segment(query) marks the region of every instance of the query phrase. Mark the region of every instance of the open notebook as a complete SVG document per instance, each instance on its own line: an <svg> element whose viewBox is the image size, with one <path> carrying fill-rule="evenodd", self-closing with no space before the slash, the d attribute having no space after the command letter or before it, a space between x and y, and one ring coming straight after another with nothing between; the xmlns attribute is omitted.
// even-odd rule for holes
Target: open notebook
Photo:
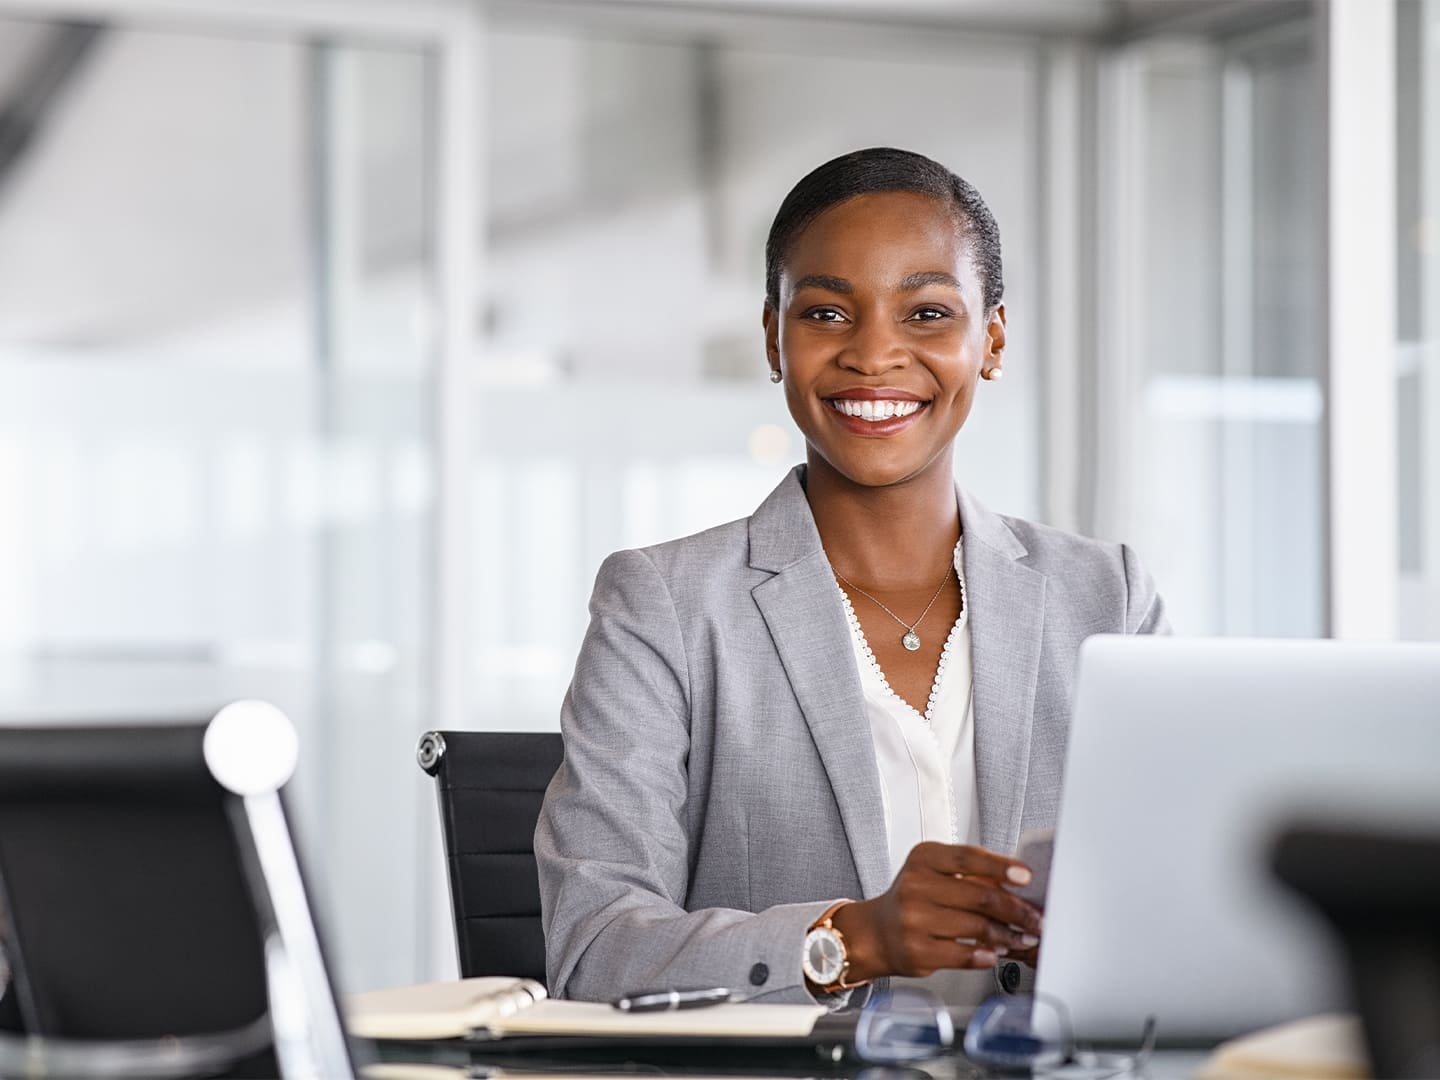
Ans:
<svg viewBox="0 0 1440 1080"><path fill-rule="evenodd" d="M666 1012L633 1013L620 1011L607 1004L549 999L540 983L525 979L489 976L373 991L348 996L346 1003L347 1026L352 1035L379 1040L498 1039L527 1036L614 1038L803 1040L811 1036L826 1010L819 1005L727 1004Z"/></svg>

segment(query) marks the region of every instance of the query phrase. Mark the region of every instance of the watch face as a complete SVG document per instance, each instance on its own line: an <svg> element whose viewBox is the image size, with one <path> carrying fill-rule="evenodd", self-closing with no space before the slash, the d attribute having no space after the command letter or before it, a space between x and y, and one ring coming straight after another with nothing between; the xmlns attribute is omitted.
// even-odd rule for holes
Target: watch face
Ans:
<svg viewBox="0 0 1440 1080"><path fill-rule="evenodd" d="M822 927L812 930L805 939L802 967L807 977L813 982L823 987L833 984L839 980L843 969L845 957L841 941L833 931Z"/></svg>

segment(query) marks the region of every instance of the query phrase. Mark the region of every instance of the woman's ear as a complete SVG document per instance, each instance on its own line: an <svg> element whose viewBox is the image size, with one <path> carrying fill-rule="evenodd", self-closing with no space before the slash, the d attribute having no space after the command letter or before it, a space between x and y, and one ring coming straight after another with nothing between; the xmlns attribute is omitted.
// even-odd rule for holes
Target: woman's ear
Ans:
<svg viewBox="0 0 1440 1080"><path fill-rule="evenodd" d="M988 319L985 331L986 335L985 354L986 367L1000 367L1006 343L1006 322L1005 309L1003 303L996 306Z"/></svg>
<svg viewBox="0 0 1440 1080"><path fill-rule="evenodd" d="M766 354L771 372L780 372L780 362L778 342L779 318L775 309L767 298L764 304L762 315L762 325L764 330Z"/></svg>

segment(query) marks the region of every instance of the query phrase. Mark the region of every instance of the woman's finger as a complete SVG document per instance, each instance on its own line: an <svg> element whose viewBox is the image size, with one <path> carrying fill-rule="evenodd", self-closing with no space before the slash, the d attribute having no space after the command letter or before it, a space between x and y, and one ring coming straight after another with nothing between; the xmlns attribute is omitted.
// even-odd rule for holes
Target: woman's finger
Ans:
<svg viewBox="0 0 1440 1080"><path fill-rule="evenodd" d="M910 857L931 870L945 875L970 875L990 878L996 881L1018 886L1028 885L1033 879L1033 873L1025 864L1016 859L1001 855L976 846L943 844L925 841L913 848Z"/></svg>
<svg viewBox="0 0 1440 1080"><path fill-rule="evenodd" d="M908 905L923 904L981 914L1002 924L1013 926L1038 937L1043 924L1042 912L1031 903L1000 886L994 879L970 875L936 874L915 874L897 882L903 903Z"/></svg>
<svg viewBox="0 0 1440 1080"><path fill-rule="evenodd" d="M935 900L944 905L966 911L977 912L1005 925L1017 927L1038 937L1043 925L1043 915L1039 908L986 879L963 877L945 883L934 894Z"/></svg>
<svg viewBox="0 0 1440 1080"><path fill-rule="evenodd" d="M925 913L924 928L929 936L940 939L962 939L990 946L998 951L1003 950L1008 954L1030 950L1038 945L1038 935L1014 928L979 913L936 906Z"/></svg>
<svg viewBox="0 0 1440 1080"><path fill-rule="evenodd" d="M921 947L915 948L904 970L897 973L912 976L925 976L942 969L980 969L993 968L1001 956L993 946L936 938Z"/></svg>

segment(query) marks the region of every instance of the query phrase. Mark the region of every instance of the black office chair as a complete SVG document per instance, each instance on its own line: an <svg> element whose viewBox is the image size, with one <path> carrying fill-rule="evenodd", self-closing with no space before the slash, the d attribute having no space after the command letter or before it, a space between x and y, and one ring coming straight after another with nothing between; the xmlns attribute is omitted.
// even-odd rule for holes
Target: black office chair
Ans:
<svg viewBox="0 0 1440 1080"><path fill-rule="evenodd" d="M461 976L516 975L545 982L545 955L533 837L544 792L563 759L563 742L559 733L429 732L421 737L416 756L422 769L436 779Z"/></svg>
<svg viewBox="0 0 1440 1080"><path fill-rule="evenodd" d="M266 1015L267 1001L260 922L243 871L243 860L226 808L228 794L204 768L202 726L0 730L0 868L6 912L5 947L16 968L18 1002L29 1033L81 1039L154 1039L238 1030Z"/></svg>
<svg viewBox="0 0 1440 1080"><path fill-rule="evenodd" d="M60 726L0 727L0 940L15 977L5 996L14 998L17 1025L33 1042L0 1035L0 1073L163 1077L185 1075L354 1077L354 1068L288 830L280 790L295 766L296 740L288 718L264 702L237 702L206 722L94 727Z"/></svg>

